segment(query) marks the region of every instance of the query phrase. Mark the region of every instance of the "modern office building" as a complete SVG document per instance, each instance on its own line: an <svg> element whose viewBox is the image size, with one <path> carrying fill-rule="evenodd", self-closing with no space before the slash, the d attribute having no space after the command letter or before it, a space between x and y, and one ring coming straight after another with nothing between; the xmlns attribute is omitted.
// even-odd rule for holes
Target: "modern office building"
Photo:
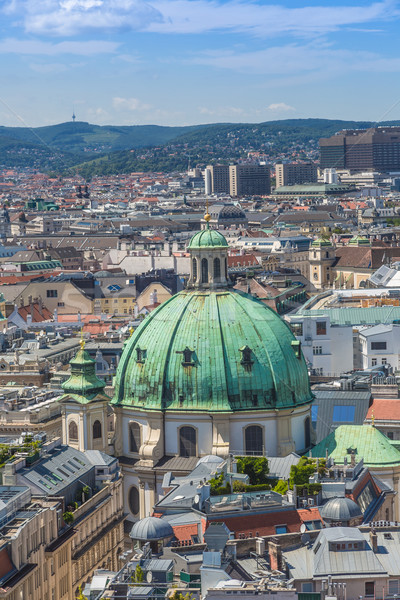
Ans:
<svg viewBox="0 0 400 600"><path fill-rule="evenodd" d="M276 165L275 171L276 177L276 188L287 185L317 182L318 178L318 170L316 165L312 163L281 163Z"/></svg>
<svg viewBox="0 0 400 600"><path fill-rule="evenodd" d="M229 165L210 165L206 167L205 174L205 193L210 194L214 193L216 194L221 193L228 194L230 189L229 184Z"/></svg>
<svg viewBox="0 0 400 600"><path fill-rule="evenodd" d="M395 171L400 170L400 127L377 127L368 129L344 130L328 138L320 138L320 165L322 169L328 168L345 169L356 171L374 170L380 172Z"/></svg>
<svg viewBox="0 0 400 600"><path fill-rule="evenodd" d="M270 193L270 169L268 165L261 165L242 164L238 165L229 165L229 192L232 197L251 195L264 195Z"/></svg>

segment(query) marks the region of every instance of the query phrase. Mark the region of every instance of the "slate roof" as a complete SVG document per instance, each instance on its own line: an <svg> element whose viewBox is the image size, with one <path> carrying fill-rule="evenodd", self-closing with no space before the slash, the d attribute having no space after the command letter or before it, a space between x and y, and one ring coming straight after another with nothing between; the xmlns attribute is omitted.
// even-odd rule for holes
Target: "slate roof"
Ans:
<svg viewBox="0 0 400 600"><path fill-rule="evenodd" d="M381 563L381 555L376 555L372 550L365 535L357 528L349 527L334 527L321 530L313 545L304 546L293 550L284 551L283 555L289 568L291 578L307 580L314 578L327 577L328 575L341 576L346 579L351 578L358 578L367 576L373 578L385 576L387 571ZM356 549L337 550L329 549L329 544L333 542L342 544L347 542L363 546Z"/></svg>
<svg viewBox="0 0 400 600"><path fill-rule="evenodd" d="M316 426L316 439L317 443L324 439L335 428L341 423L334 420L334 410L336 406L354 406L354 416L353 425L362 425L366 417L371 397L370 391L346 391L338 389L339 390L314 390L315 398L312 409L312 413L317 413Z"/></svg>

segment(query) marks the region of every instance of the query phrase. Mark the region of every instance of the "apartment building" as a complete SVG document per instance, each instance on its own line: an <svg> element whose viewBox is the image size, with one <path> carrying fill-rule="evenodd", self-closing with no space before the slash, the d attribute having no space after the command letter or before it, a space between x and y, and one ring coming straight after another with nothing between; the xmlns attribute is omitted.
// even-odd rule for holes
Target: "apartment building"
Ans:
<svg viewBox="0 0 400 600"><path fill-rule="evenodd" d="M318 178L317 166L312 163L281 163L276 165L275 171L276 177L276 188L283 187L281 186L317 182Z"/></svg>
<svg viewBox="0 0 400 600"><path fill-rule="evenodd" d="M229 171L229 165L210 165L206 167L205 174L205 194L220 193L229 193L230 186Z"/></svg>
<svg viewBox="0 0 400 600"><path fill-rule="evenodd" d="M270 170L268 165L262 165L241 164L239 165L229 165L229 192L232 197L251 195L265 195L270 193Z"/></svg>

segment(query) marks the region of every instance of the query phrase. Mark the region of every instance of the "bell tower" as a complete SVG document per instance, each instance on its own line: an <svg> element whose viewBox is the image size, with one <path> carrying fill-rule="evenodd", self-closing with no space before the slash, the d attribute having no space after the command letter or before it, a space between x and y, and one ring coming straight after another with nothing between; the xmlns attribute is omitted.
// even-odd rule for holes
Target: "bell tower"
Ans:
<svg viewBox="0 0 400 600"><path fill-rule="evenodd" d="M218 231L210 228L209 223L211 219L207 205L207 211L204 217L206 224L205 228L192 237L188 247L190 255L190 276L187 287L202 290L211 290L225 288L230 284L228 273L228 244L224 236Z"/></svg>
<svg viewBox="0 0 400 600"><path fill-rule="evenodd" d="M70 361L71 371L70 378L61 385L65 393L58 399L62 406L62 432L63 444L71 446L81 451L90 450L97 450L108 453L108 404L111 400L104 392L105 382L97 377L95 371L96 363L85 349L85 343L82 339L80 349L74 358Z"/></svg>
<svg viewBox="0 0 400 600"><path fill-rule="evenodd" d="M322 289L332 286L334 279L333 266L335 262L335 249L329 239L319 238L312 242L309 251L310 274L309 278L312 284L318 289Z"/></svg>

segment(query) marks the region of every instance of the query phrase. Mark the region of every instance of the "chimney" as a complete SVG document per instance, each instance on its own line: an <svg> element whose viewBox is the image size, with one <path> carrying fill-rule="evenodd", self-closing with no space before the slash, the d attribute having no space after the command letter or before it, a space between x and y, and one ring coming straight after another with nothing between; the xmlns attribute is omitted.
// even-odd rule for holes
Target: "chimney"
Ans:
<svg viewBox="0 0 400 600"><path fill-rule="evenodd" d="M370 532L370 542L372 549L374 553L377 553L378 551L377 535L374 529L371 529Z"/></svg>
<svg viewBox="0 0 400 600"><path fill-rule="evenodd" d="M268 551L269 553L271 570L275 570L282 571L282 550L280 544L269 540L268 545Z"/></svg>

